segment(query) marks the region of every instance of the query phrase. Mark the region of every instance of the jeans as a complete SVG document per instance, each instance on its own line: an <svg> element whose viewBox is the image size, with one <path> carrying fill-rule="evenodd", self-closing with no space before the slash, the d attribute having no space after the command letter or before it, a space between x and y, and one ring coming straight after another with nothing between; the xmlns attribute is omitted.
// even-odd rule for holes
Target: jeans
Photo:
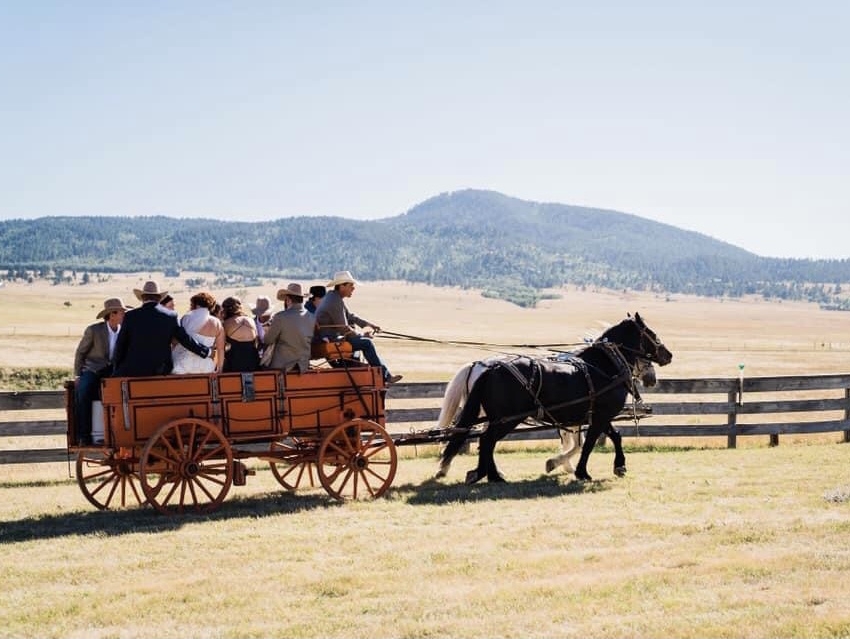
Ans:
<svg viewBox="0 0 850 639"><path fill-rule="evenodd" d="M353 349L361 351L367 362L372 366L379 366L382 368L383 376L385 380L391 375L386 366L379 357L377 353L372 339L366 338L358 335L347 338Z"/></svg>
<svg viewBox="0 0 850 639"><path fill-rule="evenodd" d="M90 438L92 433L92 402L96 400L100 399L100 390L101 376L97 373L87 370L82 372L77 380L75 387L75 422L77 439L84 437Z"/></svg>

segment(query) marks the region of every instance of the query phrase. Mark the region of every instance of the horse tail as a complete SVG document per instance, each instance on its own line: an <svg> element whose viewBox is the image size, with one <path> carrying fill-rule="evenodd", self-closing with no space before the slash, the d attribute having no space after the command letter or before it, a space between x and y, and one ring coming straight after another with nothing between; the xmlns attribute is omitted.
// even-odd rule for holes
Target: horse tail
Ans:
<svg viewBox="0 0 850 639"><path fill-rule="evenodd" d="M458 414L461 404L465 401L468 394L468 383L474 367L476 363L472 362L461 367L447 386L442 402L441 409L438 420L437 428L442 429L448 428L455 419Z"/></svg>
<svg viewBox="0 0 850 639"><path fill-rule="evenodd" d="M465 380L461 388L462 392L468 389L466 398L454 427L459 431L451 435L441 453L439 467L436 477L440 478L446 475L453 459L464 445L468 436L468 432L478 419L481 409L481 399L488 369L484 368L475 376L475 364L473 363L466 375L460 375L463 369L458 374L447 389L447 393L459 376ZM455 404L452 417L458 412ZM441 411L441 424L443 415Z"/></svg>

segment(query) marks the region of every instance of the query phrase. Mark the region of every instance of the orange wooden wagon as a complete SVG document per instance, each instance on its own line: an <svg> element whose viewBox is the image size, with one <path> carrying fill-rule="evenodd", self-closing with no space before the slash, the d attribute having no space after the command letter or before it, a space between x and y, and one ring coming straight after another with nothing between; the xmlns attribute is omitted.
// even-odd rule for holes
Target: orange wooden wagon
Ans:
<svg viewBox="0 0 850 639"><path fill-rule="evenodd" d="M362 366L338 368L318 368L301 374L269 370L255 372L123 378L107 378L102 381L104 444L85 448L76 446L73 381L65 384L69 450L76 452L77 484L90 503L101 509L149 504L164 514L211 512L220 506L232 485L244 485L249 471L242 460L253 457L268 461L275 479L288 490L321 485L332 496L341 500L379 497L391 486L398 465L395 443L385 429L385 388L380 368Z"/></svg>

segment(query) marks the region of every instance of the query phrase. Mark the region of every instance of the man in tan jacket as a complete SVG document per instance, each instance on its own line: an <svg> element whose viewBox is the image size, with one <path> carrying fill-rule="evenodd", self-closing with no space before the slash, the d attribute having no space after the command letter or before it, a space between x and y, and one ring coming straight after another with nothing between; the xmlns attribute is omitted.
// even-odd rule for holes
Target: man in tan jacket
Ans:
<svg viewBox="0 0 850 639"><path fill-rule="evenodd" d="M111 298L104 301L104 308L95 316L100 321L90 325L86 328L76 350L74 363L75 387L75 423L78 445L92 445L92 402L100 398L100 383L102 378L111 374L115 346L126 309L120 298Z"/></svg>

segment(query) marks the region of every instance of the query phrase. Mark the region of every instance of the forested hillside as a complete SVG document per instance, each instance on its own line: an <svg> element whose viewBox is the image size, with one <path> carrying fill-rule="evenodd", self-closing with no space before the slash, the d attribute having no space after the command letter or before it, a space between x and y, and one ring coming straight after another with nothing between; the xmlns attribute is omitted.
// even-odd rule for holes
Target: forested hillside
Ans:
<svg viewBox="0 0 850 639"><path fill-rule="evenodd" d="M506 296L520 304L534 304L543 289L566 284L717 296L756 294L787 299L807 299L837 307L844 306L841 285L850 282L850 260L801 260L765 258L707 236L625 213L559 204L529 202L488 191L467 190L435 196L401 215L380 220L360 221L334 217L300 217L253 223L158 217L61 217L0 221L0 268L7 279L33 272L46 277L69 269L77 272L202 271L257 277L324 278L343 268L366 280L389 279L484 288L485 294Z"/></svg>

